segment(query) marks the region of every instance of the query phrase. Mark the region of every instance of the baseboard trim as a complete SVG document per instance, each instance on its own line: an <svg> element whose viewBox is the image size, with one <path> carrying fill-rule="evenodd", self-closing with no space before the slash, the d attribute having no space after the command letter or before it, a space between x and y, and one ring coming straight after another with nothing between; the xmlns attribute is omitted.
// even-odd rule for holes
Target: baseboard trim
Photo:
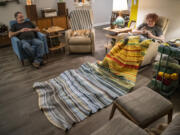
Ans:
<svg viewBox="0 0 180 135"><path fill-rule="evenodd" d="M105 22L101 23L97 23L93 25L95 27L103 25L107 25L111 23L109 22Z"/></svg>

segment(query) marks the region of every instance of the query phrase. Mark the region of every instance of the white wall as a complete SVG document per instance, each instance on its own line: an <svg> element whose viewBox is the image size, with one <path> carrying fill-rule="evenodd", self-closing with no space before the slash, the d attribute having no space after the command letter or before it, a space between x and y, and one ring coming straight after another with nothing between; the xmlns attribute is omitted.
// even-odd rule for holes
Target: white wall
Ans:
<svg viewBox="0 0 180 135"><path fill-rule="evenodd" d="M12 20L14 20L14 14L16 11L20 11L25 15L26 15L24 5L22 4L17 4L16 2L13 2L9 3L5 6L0 6L0 23L2 23L8 25L9 25L9 21Z"/></svg>
<svg viewBox="0 0 180 135"><path fill-rule="evenodd" d="M37 1L36 5L38 14L38 16L41 16L41 9L48 8L56 9L57 11L57 1L59 0L35 0Z"/></svg>
<svg viewBox="0 0 180 135"><path fill-rule="evenodd" d="M92 6L94 18L94 26L102 25L107 24L111 23L110 22L111 14L112 14L112 10L113 0L93 0L92 2Z"/></svg>
<svg viewBox="0 0 180 135"><path fill-rule="evenodd" d="M69 12L74 9L74 0L64 0L66 3L66 7L67 7Z"/></svg>
<svg viewBox="0 0 180 135"><path fill-rule="evenodd" d="M166 35L166 40L174 39L176 38L180 38L180 4L180 0L139 0L139 5L137 21L137 25L141 24L143 20L147 13L154 12L161 16L164 16L168 18L170 22L169 25Z"/></svg>
<svg viewBox="0 0 180 135"><path fill-rule="evenodd" d="M9 21L14 19L14 13L17 11L21 11L24 15L26 18L25 4L24 0L22 3L22 0L20 0L20 4L18 4L15 2L11 2L9 3L5 6L0 6L0 23L5 23L3 24L9 25ZM36 4L38 15L39 16L41 16L41 14L40 10L43 8L52 8L57 9L57 1L59 0L36 0Z"/></svg>
<svg viewBox="0 0 180 135"><path fill-rule="evenodd" d="M111 23L110 22L111 15L112 11L113 0L92 0L92 4L93 18L94 26L102 25L107 24ZM75 8L74 7L73 1L75 0L65 0L66 4L67 2L67 7L69 10L70 11Z"/></svg>
<svg viewBox="0 0 180 135"><path fill-rule="evenodd" d="M110 23L110 19L112 11L112 4L113 4L112 0L92 0L92 6L94 18L94 24L95 26L99 25L108 24ZM9 21L13 19L14 19L14 14L16 11L20 11L25 15L26 15L25 8L25 3L18 4L15 2L11 2L13 3L9 3L4 7L0 7L0 23L5 23L3 24L9 25ZM39 17L40 16L41 16L40 10L43 8L52 8L57 9L57 4L58 0L36 0L36 4ZM73 1L75 0L64 0L66 3L68 9L70 10L74 9L74 6ZM21 1L23 0L19 0Z"/></svg>

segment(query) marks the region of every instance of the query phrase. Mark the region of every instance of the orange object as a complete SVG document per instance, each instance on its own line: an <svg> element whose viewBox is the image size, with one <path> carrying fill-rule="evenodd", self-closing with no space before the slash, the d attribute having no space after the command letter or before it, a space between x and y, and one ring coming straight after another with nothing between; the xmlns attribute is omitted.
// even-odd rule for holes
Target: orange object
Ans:
<svg viewBox="0 0 180 135"><path fill-rule="evenodd" d="M166 79L170 79L170 74L166 73L164 73L165 80Z"/></svg>
<svg viewBox="0 0 180 135"><path fill-rule="evenodd" d="M178 74L176 73L172 73L174 74L170 74L172 75L170 76L172 80L178 80Z"/></svg>
<svg viewBox="0 0 180 135"><path fill-rule="evenodd" d="M171 78L171 74L166 73L162 72L158 72L158 75L161 77L165 76L163 77L166 79L170 79Z"/></svg>
<svg viewBox="0 0 180 135"><path fill-rule="evenodd" d="M82 0L82 3L86 2L84 1L86 0Z"/></svg>
<svg viewBox="0 0 180 135"><path fill-rule="evenodd" d="M163 72L158 72L158 75L161 77L163 77L164 72L163 74Z"/></svg>
<svg viewBox="0 0 180 135"><path fill-rule="evenodd" d="M26 4L28 5L32 5L32 1L30 0L26 0Z"/></svg>

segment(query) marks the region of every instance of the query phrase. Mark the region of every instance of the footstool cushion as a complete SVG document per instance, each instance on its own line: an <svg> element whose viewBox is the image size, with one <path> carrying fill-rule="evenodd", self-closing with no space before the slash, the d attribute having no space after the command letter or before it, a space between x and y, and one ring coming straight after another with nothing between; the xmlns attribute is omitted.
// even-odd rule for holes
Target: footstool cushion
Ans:
<svg viewBox="0 0 180 135"><path fill-rule="evenodd" d="M102 127L91 134L92 135L148 135L145 131L126 118L124 116L120 115L120 117L117 117L113 119L106 124Z"/></svg>
<svg viewBox="0 0 180 135"><path fill-rule="evenodd" d="M173 107L172 103L163 97L159 94L149 88L145 87L142 87L129 94L120 97L114 102L119 105L131 116L132 116L139 126L144 128L156 120L172 111Z"/></svg>
<svg viewBox="0 0 180 135"><path fill-rule="evenodd" d="M178 115L177 115L166 129L162 134L163 135L180 135L180 114Z"/></svg>

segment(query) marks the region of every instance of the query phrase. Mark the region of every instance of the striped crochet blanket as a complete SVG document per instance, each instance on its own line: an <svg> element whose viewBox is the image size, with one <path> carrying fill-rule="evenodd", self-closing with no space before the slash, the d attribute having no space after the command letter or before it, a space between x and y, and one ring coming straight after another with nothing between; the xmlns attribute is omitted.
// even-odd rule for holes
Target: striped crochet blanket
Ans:
<svg viewBox="0 0 180 135"><path fill-rule="evenodd" d="M100 65L110 70L110 72L111 72L118 76L121 76L128 80L133 84L135 85L137 73L141 62L142 62L147 49L152 40L148 39L141 42L140 41L140 37L138 36L129 36L128 39L124 39L117 42L116 43L114 47L111 50L106 56L103 61L97 63Z"/></svg>
<svg viewBox="0 0 180 135"><path fill-rule="evenodd" d="M39 106L41 110L43 110L46 116L51 123L60 128L65 130L69 130L72 126L72 125L81 121L88 117L88 116L109 105L118 97L126 94L133 88L135 84L135 80L139 64L142 59L146 49L150 41L146 41L139 44L139 39L134 38L129 40L127 46L125 45L123 40L117 43L115 46L105 58L102 62L97 63L86 63L82 65L77 69L69 70L62 73L57 77L43 82L38 82L34 83L33 87L38 94L39 98ZM135 47L137 49L132 49ZM138 40L138 42L135 41Z"/></svg>
<svg viewBox="0 0 180 135"><path fill-rule="evenodd" d="M82 65L81 65L79 69L71 70L66 71L57 77L44 82L38 82L34 83L33 87L38 94L39 98L39 106L41 110L43 110L48 120L56 126L65 130L70 129L74 123L77 123L84 119L88 116L109 105L113 102L114 99L125 94L129 92L129 90L133 87L128 81L124 79L114 75L102 67L100 67L96 64L91 64L87 63Z"/></svg>

